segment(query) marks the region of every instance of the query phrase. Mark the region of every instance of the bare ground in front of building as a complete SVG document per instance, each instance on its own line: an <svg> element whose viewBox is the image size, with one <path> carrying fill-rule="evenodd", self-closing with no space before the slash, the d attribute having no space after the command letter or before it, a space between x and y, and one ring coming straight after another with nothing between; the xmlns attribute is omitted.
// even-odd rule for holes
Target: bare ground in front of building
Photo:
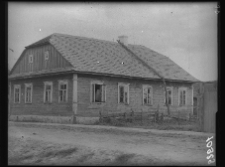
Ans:
<svg viewBox="0 0 225 167"><path fill-rule="evenodd" d="M129 128L107 127L95 125L67 125L57 124L35 123L9 122L9 130L8 147L9 165L155 165L207 165L207 152L206 139L214 134L207 134L195 132L179 132L156 130L148 130ZM214 147L215 149L215 140L213 140Z"/></svg>

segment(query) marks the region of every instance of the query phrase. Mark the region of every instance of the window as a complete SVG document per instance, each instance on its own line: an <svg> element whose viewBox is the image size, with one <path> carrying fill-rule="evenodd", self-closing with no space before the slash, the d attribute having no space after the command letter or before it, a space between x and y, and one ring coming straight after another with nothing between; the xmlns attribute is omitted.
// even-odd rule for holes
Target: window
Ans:
<svg viewBox="0 0 225 167"><path fill-rule="evenodd" d="M33 88L32 84L25 84L25 103L32 103L32 96Z"/></svg>
<svg viewBox="0 0 225 167"><path fill-rule="evenodd" d="M29 60L28 67L29 71L33 71L33 55L29 55Z"/></svg>
<svg viewBox="0 0 225 167"><path fill-rule="evenodd" d="M105 84L104 84L101 82L95 81L97 82L92 82L91 85L91 102L105 102L106 100L106 88Z"/></svg>
<svg viewBox="0 0 225 167"><path fill-rule="evenodd" d="M173 88L172 87L168 87L166 88L167 92L167 98L164 98L164 102L166 106L166 101L168 105L172 105L173 99ZM165 97L165 96L164 95L164 97Z"/></svg>
<svg viewBox="0 0 225 167"><path fill-rule="evenodd" d="M153 101L152 95L153 97L152 87L148 85L143 85L143 104L146 105L152 105Z"/></svg>
<svg viewBox="0 0 225 167"><path fill-rule="evenodd" d="M49 58L49 53L50 52L46 51L44 53L45 60L48 60Z"/></svg>
<svg viewBox="0 0 225 167"><path fill-rule="evenodd" d="M66 81L59 81L59 102L67 102L68 90L68 82Z"/></svg>
<svg viewBox="0 0 225 167"><path fill-rule="evenodd" d="M129 104L129 84L119 83L118 86L118 102L120 103Z"/></svg>
<svg viewBox="0 0 225 167"><path fill-rule="evenodd" d="M187 92L186 88L180 88L179 91L179 99L178 97L179 101L179 105L181 106L185 106L186 104L186 92Z"/></svg>
<svg viewBox="0 0 225 167"><path fill-rule="evenodd" d="M20 103L20 97L21 89L20 85L14 85L14 103Z"/></svg>
<svg viewBox="0 0 225 167"><path fill-rule="evenodd" d="M44 102L47 103L51 103L52 101L52 90L53 92L52 88L53 88L52 82L44 82Z"/></svg>
<svg viewBox="0 0 225 167"><path fill-rule="evenodd" d="M46 51L44 53L44 61L45 59L44 63L44 67L47 68L49 63L49 53L50 52Z"/></svg>
<svg viewBox="0 0 225 167"><path fill-rule="evenodd" d="M33 55L29 55L29 63L33 63Z"/></svg>

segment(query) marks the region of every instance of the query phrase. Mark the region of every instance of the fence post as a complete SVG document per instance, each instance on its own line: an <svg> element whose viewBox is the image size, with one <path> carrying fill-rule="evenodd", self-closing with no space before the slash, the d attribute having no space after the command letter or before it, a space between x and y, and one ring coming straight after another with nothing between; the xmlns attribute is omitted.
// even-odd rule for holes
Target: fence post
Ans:
<svg viewBox="0 0 225 167"><path fill-rule="evenodd" d="M164 117L164 115L165 114L161 113L160 121L163 121Z"/></svg>
<svg viewBox="0 0 225 167"><path fill-rule="evenodd" d="M134 118L134 112L131 107L131 112L130 116L131 118L131 122L133 122Z"/></svg>
<svg viewBox="0 0 225 167"><path fill-rule="evenodd" d="M101 111L99 111L99 121L101 124L102 120Z"/></svg>

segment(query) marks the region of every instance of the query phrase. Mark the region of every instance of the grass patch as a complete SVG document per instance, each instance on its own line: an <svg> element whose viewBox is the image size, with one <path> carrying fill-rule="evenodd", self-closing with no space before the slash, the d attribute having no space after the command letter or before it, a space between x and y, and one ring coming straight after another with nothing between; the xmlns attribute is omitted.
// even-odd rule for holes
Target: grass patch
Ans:
<svg viewBox="0 0 225 167"><path fill-rule="evenodd" d="M23 156L21 159L21 160L25 160L33 158L33 155L26 155L28 156Z"/></svg>
<svg viewBox="0 0 225 167"><path fill-rule="evenodd" d="M77 163L82 163L93 156L94 154L95 153L90 153L88 154L82 155L82 157L77 160Z"/></svg>
<svg viewBox="0 0 225 167"><path fill-rule="evenodd" d="M185 120L177 120L173 119L169 120L164 120L160 122L157 122L157 123L152 120L147 119L141 120L133 120L133 122L129 122L125 120L121 119L115 119L111 118L105 120L98 124L102 125L106 125L124 127L132 127L150 129L169 130L194 131L200 131L199 124L198 126L197 122L192 122Z"/></svg>
<svg viewBox="0 0 225 167"><path fill-rule="evenodd" d="M60 157L64 157L72 154L76 152L77 152L78 148L68 148L70 149L57 150L53 150L48 152L43 155L43 157L47 157L45 158L50 157L56 157L56 156Z"/></svg>
<svg viewBox="0 0 225 167"><path fill-rule="evenodd" d="M118 165L120 165L127 164L129 160L133 158L135 155L136 154L120 154L122 155L118 155L115 159L114 163Z"/></svg>

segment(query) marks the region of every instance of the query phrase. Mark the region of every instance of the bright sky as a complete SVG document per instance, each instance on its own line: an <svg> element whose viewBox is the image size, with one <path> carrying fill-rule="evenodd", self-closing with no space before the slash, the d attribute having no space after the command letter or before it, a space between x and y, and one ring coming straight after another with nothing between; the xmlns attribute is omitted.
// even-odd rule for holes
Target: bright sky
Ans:
<svg viewBox="0 0 225 167"><path fill-rule="evenodd" d="M11 69L25 48L24 47L45 37L53 33L61 33L78 36L82 36L112 41L116 41L120 35L127 35L129 39L129 43L143 45L164 55L170 58L188 72L199 80L206 81L217 79L217 24L216 3L196 3L192 2L188 3L101 3L61 3L57 2L53 3L27 2L9 2L8 11L8 38L9 68ZM13 53L10 49L13 49Z"/></svg>

